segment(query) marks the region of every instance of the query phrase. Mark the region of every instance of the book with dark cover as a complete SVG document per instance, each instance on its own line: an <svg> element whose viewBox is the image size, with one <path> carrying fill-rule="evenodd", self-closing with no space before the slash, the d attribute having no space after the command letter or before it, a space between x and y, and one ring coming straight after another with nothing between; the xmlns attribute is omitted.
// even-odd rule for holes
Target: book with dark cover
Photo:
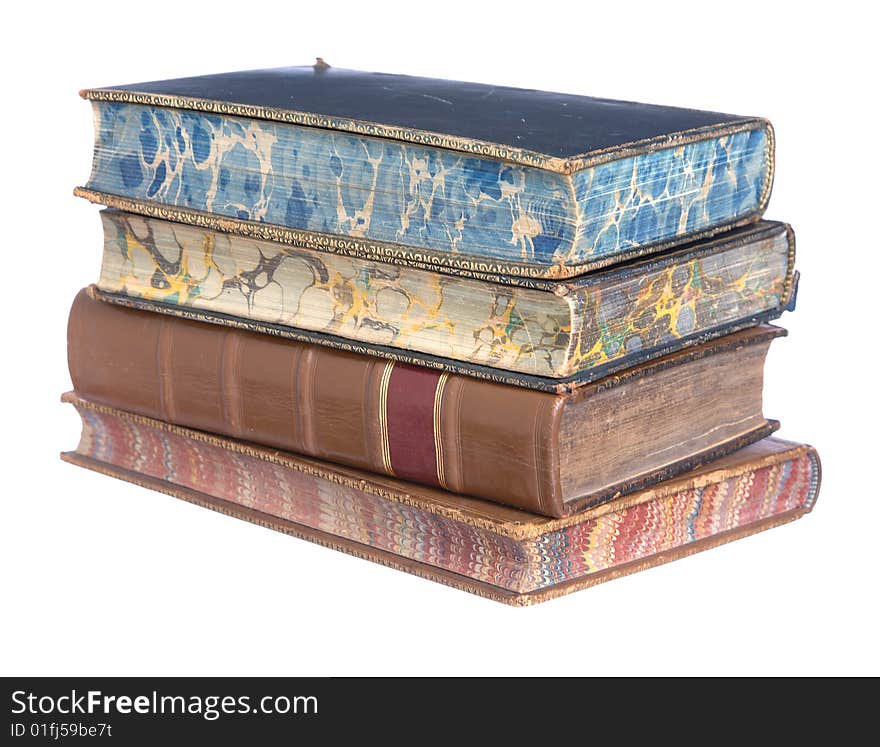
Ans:
<svg viewBox="0 0 880 747"><path fill-rule="evenodd" d="M72 305L68 332L68 355L73 386L84 398L161 420L508 504L542 514L561 516L650 484L763 437L778 426L762 413L763 362L771 340L784 332L770 325L754 328L638 366L561 396L234 329L102 303L83 290Z"/></svg>
<svg viewBox="0 0 880 747"><path fill-rule="evenodd" d="M362 345L368 352L404 356L418 363L428 358L458 372L482 371L499 380L548 390L571 388L682 347L781 315L791 298L794 274L794 234L786 224L765 221L663 254L569 280L534 280L518 285L456 277L434 271L330 254L111 210L103 210L104 252L99 287L112 302L139 303L160 312L181 313L221 323L244 324L323 344Z"/></svg>
<svg viewBox="0 0 880 747"><path fill-rule="evenodd" d="M92 175L81 195L109 206L206 227L372 259L420 265L460 274L564 278L757 220L765 208L772 185L774 154L773 130L765 119L538 91L315 66L239 72L86 90L81 94L94 103L96 134Z"/></svg>
<svg viewBox="0 0 880 747"><path fill-rule="evenodd" d="M819 490L820 464L813 448L769 438L687 474L563 519L552 519L431 488L183 428L90 402L70 393L64 399L78 408L84 426L78 449L61 455L64 460L221 512L515 606L536 603L709 548L799 518L812 509Z"/></svg>

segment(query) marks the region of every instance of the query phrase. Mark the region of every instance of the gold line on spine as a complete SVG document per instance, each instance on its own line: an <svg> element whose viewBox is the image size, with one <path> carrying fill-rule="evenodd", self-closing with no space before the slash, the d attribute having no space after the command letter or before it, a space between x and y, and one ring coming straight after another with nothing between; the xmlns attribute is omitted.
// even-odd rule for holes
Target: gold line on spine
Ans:
<svg viewBox="0 0 880 747"><path fill-rule="evenodd" d="M440 376L435 393L433 413L433 429L438 481L439 485L444 489L448 489L445 478L441 430L441 415L443 394L445 386L449 377L449 372L444 372Z"/></svg>
<svg viewBox="0 0 880 747"><path fill-rule="evenodd" d="M394 474L391 461L387 409L387 399L390 380L395 363L394 361L389 361L385 365L381 378L379 396L379 419L383 467L386 473L393 476Z"/></svg>

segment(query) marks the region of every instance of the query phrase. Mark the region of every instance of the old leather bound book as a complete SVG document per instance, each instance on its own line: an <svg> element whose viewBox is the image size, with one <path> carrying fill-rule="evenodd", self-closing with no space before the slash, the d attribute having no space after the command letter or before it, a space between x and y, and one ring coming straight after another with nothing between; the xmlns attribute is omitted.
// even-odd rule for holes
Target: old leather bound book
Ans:
<svg viewBox="0 0 880 747"><path fill-rule="evenodd" d="M524 285L456 277L434 271L335 255L107 209L102 212L105 240L99 287L108 301L230 325L262 329L293 338L421 363L428 359L448 370L550 391L567 390L677 349L779 316L790 301L795 284L793 232L783 223L763 222L655 257L564 281L531 281Z"/></svg>
<svg viewBox="0 0 880 747"><path fill-rule="evenodd" d="M769 438L677 478L562 519L552 519L431 488L183 428L97 404L71 394L64 397L79 410L84 425L78 449L61 456L69 462L126 480L224 513L509 604L528 605L681 557L796 519L810 511L819 492L820 468L816 452L810 447Z"/></svg>
<svg viewBox="0 0 880 747"><path fill-rule="evenodd" d="M564 278L758 220L771 192L774 157L773 129L765 119L539 91L337 69L321 65L240 72L86 90L81 94L93 102L96 128L93 169L82 197L121 209L304 247L464 274Z"/></svg>
<svg viewBox="0 0 880 747"><path fill-rule="evenodd" d="M545 515L562 516L652 483L768 435L778 424L765 418L762 411L763 362L772 338L785 332L769 325L752 328L636 367L561 396L240 330L211 325L100 302L84 289L72 305L68 334L69 366L75 390L88 399L172 423L507 504Z"/></svg>

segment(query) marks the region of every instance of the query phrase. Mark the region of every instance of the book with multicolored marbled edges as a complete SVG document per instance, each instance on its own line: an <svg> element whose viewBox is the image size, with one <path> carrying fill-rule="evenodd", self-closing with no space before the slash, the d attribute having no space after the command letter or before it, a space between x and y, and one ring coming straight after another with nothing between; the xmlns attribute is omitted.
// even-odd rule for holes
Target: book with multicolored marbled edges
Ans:
<svg viewBox="0 0 880 747"><path fill-rule="evenodd" d="M668 481L564 518L549 518L433 488L174 425L103 405L70 393L63 398L77 408L82 419L82 435L77 449L61 456L68 462L348 553L509 604L529 605L704 550L799 518L811 510L819 492L820 464L816 451L809 446L768 438Z"/></svg>
<svg viewBox="0 0 880 747"><path fill-rule="evenodd" d="M346 255L478 276L566 278L756 221L767 205L773 177L774 145L771 124L760 118L504 87L337 69L320 62L314 66L249 71L85 90L81 94L94 103L96 134L92 178L78 193L97 202L159 218Z"/></svg>

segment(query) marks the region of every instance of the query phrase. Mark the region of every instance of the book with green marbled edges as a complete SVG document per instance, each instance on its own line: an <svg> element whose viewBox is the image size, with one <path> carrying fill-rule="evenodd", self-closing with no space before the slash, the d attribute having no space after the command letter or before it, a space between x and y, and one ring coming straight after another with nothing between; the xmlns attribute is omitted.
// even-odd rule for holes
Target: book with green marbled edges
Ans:
<svg viewBox="0 0 880 747"><path fill-rule="evenodd" d="M110 210L102 211L105 239L103 265L98 286L106 300L224 324L232 324L291 337L434 366L545 390L565 390L651 358L781 315L793 289L794 244L791 229L782 223L763 222L662 255L565 281L532 280L523 285L506 284L343 256Z"/></svg>

